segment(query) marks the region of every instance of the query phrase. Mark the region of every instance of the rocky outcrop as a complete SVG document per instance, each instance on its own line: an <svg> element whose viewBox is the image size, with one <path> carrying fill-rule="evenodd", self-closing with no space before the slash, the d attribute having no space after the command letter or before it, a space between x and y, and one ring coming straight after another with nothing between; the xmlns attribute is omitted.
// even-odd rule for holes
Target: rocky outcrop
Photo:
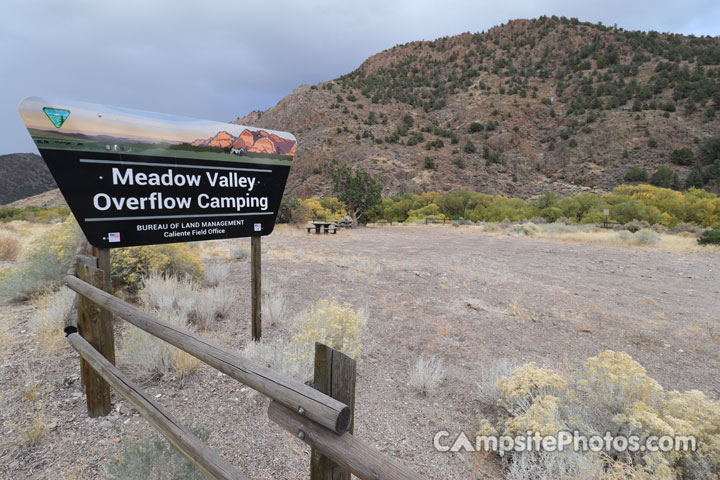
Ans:
<svg viewBox="0 0 720 480"><path fill-rule="evenodd" d="M225 131L222 131L210 139L199 139L192 142L191 145L196 146L200 146L215 147L225 149L232 149L240 151L267 154L271 154L294 155L295 149L296 141L289 139L284 139L275 134L270 134L264 130L253 131L246 128L237 138Z"/></svg>
<svg viewBox="0 0 720 480"><path fill-rule="evenodd" d="M277 150L274 143L267 137L264 137L259 139L252 145L248 151L258 153L274 154L277 153Z"/></svg>
<svg viewBox="0 0 720 480"><path fill-rule="evenodd" d="M252 147L255 141L255 137L252 132L246 129L241 134L233 144L233 149L241 149L247 151Z"/></svg>
<svg viewBox="0 0 720 480"><path fill-rule="evenodd" d="M236 140L234 136L225 131L221 131L212 138L206 145L212 147L226 148L230 147L234 142Z"/></svg>

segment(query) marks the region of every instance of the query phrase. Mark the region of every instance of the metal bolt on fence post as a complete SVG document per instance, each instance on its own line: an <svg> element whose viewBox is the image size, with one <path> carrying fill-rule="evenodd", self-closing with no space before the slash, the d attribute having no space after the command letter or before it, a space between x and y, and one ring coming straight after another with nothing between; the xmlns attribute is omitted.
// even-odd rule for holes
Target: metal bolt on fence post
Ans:
<svg viewBox="0 0 720 480"><path fill-rule="evenodd" d="M298 412L300 415L304 415L305 413L305 409L303 407L299 407Z"/></svg>
<svg viewBox="0 0 720 480"><path fill-rule="evenodd" d="M306 436L306 433L304 431L300 430L298 433L298 437L302 440L304 440Z"/></svg>

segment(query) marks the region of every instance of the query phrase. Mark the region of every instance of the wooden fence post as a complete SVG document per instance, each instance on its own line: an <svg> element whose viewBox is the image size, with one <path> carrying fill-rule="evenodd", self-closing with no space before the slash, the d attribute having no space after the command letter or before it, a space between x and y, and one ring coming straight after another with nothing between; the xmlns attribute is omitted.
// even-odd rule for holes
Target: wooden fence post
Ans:
<svg viewBox="0 0 720 480"><path fill-rule="evenodd" d="M106 248L97 248L98 265L97 263L98 268L104 272L104 290L108 293L112 294L111 275L111 264L110 249Z"/></svg>
<svg viewBox="0 0 720 480"><path fill-rule="evenodd" d="M112 315L80 294L77 302L78 316L78 330L81 336L110 362L115 364L114 339L111 319ZM111 410L110 386L92 368L85 360L81 360L81 377L86 390L88 414L91 417L103 416L109 414ZM91 285L104 290L106 282L104 271L79 261L76 268L76 274L79 279Z"/></svg>
<svg viewBox="0 0 720 480"><path fill-rule="evenodd" d="M262 333L262 325L261 320L262 316L261 307L261 298L262 294L261 285L261 237L251 237L251 281L252 287L251 291L252 299L252 328L252 341L260 341Z"/></svg>
<svg viewBox="0 0 720 480"><path fill-rule="evenodd" d="M349 406L351 411L350 425L347 434L352 434L354 426L354 416L356 369L356 361L338 351L320 343L315 343L315 350L314 379L313 388ZM350 472L317 451L313 448L311 452L311 480L351 480Z"/></svg>

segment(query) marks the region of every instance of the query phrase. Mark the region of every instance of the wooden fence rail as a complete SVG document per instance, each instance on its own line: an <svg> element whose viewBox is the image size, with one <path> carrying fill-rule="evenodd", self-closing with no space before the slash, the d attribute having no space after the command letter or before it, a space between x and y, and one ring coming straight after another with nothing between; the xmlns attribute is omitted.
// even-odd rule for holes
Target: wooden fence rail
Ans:
<svg viewBox="0 0 720 480"><path fill-rule="evenodd" d="M255 364L190 332L161 321L144 311L78 278L76 274L84 274L87 266L93 270L93 257L82 256L64 278L65 284L79 295L78 305L89 302L124 319L139 328L202 360L209 365L269 397L272 401L268 410L269 418L286 430L304 441L332 462L321 462L316 464L316 478L335 478L336 471L343 478L347 478L340 466L362 479L383 480L426 480L397 461L384 455L347 433L352 423L351 407L319 391L267 368ZM116 389L130 403L191 462L208 478L248 480L246 476L211 450L157 406L120 372L107 357L82 337L82 329L71 320L66 319L65 330L68 340L84 361L105 382ZM354 400L354 361L320 344L316 350L316 382L321 381L318 387L352 404ZM331 374L337 362L337 375ZM88 406L91 406L88 389ZM101 281L94 282L101 286Z"/></svg>
<svg viewBox="0 0 720 480"><path fill-rule="evenodd" d="M291 434L297 437L338 464L346 468L357 477L366 480L424 480L427 478L412 471L397 461L385 455L348 433L338 436L333 432L299 415L276 402L272 402L268 409L268 417Z"/></svg>
<svg viewBox="0 0 720 480"><path fill-rule="evenodd" d="M196 437L179 424L148 398L114 366L77 333L68 333L67 338L72 346L80 355L102 378L119 392L132 406L180 452L204 474L211 479L248 480L246 476L204 444Z"/></svg>
<svg viewBox="0 0 720 480"><path fill-rule="evenodd" d="M70 275L65 275L64 280L67 286L71 289L143 330L196 357L209 365L295 411L301 412L309 418L339 434L345 432L350 425L351 412L348 406L302 383L254 363L189 332L157 319L152 315Z"/></svg>

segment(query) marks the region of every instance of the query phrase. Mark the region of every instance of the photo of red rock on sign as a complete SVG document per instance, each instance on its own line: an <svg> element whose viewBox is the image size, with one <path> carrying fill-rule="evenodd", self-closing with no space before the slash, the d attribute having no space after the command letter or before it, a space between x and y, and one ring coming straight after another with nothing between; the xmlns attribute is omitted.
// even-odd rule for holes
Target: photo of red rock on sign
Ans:
<svg viewBox="0 0 720 480"><path fill-rule="evenodd" d="M255 153L289 155L294 155L296 147L296 143L294 140L281 138L276 134L270 134L264 130L252 131L246 128L240 135L236 137L226 131L222 131L210 138L202 140L196 140L191 143L192 146L199 147L212 147L221 148L226 150L230 149L231 153L237 154L250 152Z"/></svg>
<svg viewBox="0 0 720 480"><path fill-rule="evenodd" d="M39 150L62 150L78 152L103 152L112 154L154 156L227 161L239 161L238 156L243 156L242 161L254 163L290 164L296 149L296 138L290 133L232 124L130 109L119 107L66 100L52 100L31 96L20 103L19 112Z"/></svg>

